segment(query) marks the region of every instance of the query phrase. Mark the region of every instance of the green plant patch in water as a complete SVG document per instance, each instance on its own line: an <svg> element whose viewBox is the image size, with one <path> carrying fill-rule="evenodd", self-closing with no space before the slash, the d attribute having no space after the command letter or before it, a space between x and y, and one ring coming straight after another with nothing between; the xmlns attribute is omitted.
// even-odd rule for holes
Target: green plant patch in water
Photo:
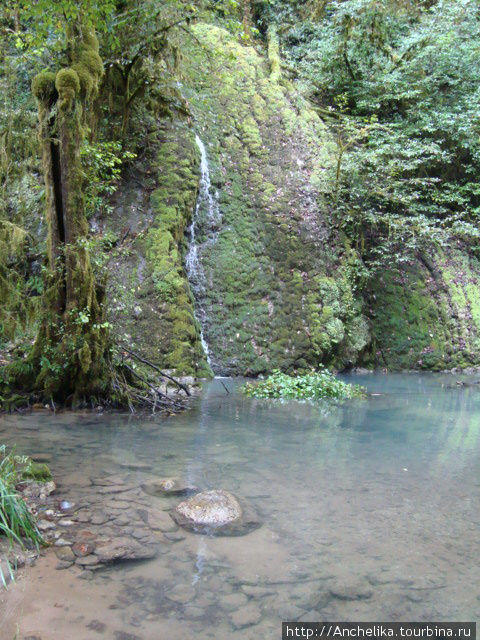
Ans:
<svg viewBox="0 0 480 640"><path fill-rule="evenodd" d="M325 398L344 399L366 396L365 389L358 385L349 384L340 380L325 368L321 371L299 376L290 376L277 370L265 379L254 383L247 383L241 387L245 395L256 398L280 398L313 399Z"/></svg>

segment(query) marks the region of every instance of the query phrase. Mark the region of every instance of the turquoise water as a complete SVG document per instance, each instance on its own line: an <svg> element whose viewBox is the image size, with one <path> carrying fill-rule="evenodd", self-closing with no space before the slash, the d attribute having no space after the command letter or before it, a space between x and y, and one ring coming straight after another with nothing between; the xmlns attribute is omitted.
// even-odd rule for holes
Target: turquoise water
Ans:
<svg viewBox="0 0 480 640"><path fill-rule="evenodd" d="M480 618L480 574L478 563L480 536L480 387L457 387L459 376L427 374L352 375L375 396L338 405L252 400L238 393L238 381L220 380L209 383L190 412L166 419L140 419L122 415L37 414L0 417L0 442L15 443L21 453L51 453L51 467L63 496L103 506L88 478L123 474L136 485L153 476L181 476L201 488L224 488L250 501L264 525L244 537L214 538L184 532L162 547L156 560L111 568L80 581L74 569L61 571L63 584L70 579L69 638L98 637L83 631L89 615L85 588L98 595L94 618L107 621L102 637L113 638L119 629L145 640L191 633L194 638L279 638L281 620L475 620ZM152 497L138 493L139 505L168 510L180 499ZM40 626L48 624L49 595L38 600L43 612ZM29 631L38 612L32 612L24 617ZM54 581L61 572L51 572L43 578Z"/></svg>

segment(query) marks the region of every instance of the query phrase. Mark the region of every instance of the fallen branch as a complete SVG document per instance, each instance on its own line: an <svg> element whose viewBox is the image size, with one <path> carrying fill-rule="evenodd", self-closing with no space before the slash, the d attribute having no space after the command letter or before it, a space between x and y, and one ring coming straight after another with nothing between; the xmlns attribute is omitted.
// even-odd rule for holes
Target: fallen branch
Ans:
<svg viewBox="0 0 480 640"><path fill-rule="evenodd" d="M181 383L173 377L167 374L160 369L157 365L133 352L124 346L123 345L119 345L121 349L136 359L140 362L152 368L165 378L171 381L184 391L189 396L191 396L191 393L187 386Z"/></svg>

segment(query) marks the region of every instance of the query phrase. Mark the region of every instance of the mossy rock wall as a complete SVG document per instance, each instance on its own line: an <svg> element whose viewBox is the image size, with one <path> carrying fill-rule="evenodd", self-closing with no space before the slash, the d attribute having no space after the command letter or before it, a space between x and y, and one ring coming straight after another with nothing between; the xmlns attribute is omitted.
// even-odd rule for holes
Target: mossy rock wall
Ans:
<svg viewBox="0 0 480 640"><path fill-rule="evenodd" d="M371 366L382 366L391 369L421 369L438 370L474 367L480 365L480 263L465 246L455 243L451 248L411 263L400 272L386 272L373 282L369 297L371 315L372 335L371 349L364 363Z"/></svg>
<svg viewBox="0 0 480 640"><path fill-rule="evenodd" d="M167 118L146 134L149 161L139 160L138 174L119 191L110 230L118 240L130 228L129 236L110 266L110 306L116 334L143 355L177 373L203 376L211 373L202 348L197 318L201 318L215 373L256 375L280 368L288 372L315 367L322 363L338 368L355 365L393 369L447 369L480 364L480 265L468 248L455 243L447 250L409 262L401 271L385 271L372 281L368 293L354 289L354 275L358 270L358 255L336 230L328 204L334 183L335 147L328 130L293 86L273 70L265 54L238 42L231 34L208 23L193 26L195 38L184 41L182 92L193 119ZM194 140L197 133L206 147L212 184L211 194L219 208L212 218L201 198L196 220L196 237L204 284L195 288L196 301L184 267L189 244L189 229L196 207L200 176L200 153Z"/></svg>
<svg viewBox="0 0 480 640"><path fill-rule="evenodd" d="M269 61L252 47L241 44L225 30L206 24L197 24L193 29L198 46L191 43L184 57L186 72L184 92L194 116L194 128L206 146L214 194L219 204L220 219L212 222L206 211L199 210L196 233L206 286L197 303L205 313L204 335L210 348L214 370L219 373L256 375L278 367L288 371L316 366L321 362L340 367L354 362L368 341L367 324L362 315L362 303L354 297L350 275L354 255L329 224L324 197L333 188L334 150L330 136L323 123L294 88L271 73Z"/></svg>
<svg viewBox="0 0 480 640"><path fill-rule="evenodd" d="M183 264L186 242L185 234L195 207L198 187L198 154L192 129L181 121L166 121L149 134L149 158L139 161L138 171L116 193L113 213L103 230L105 238L116 244L124 238L123 244L115 249L109 265L109 304L112 323L117 337L121 342L149 360L177 373L195 375L200 377L212 375L200 342L199 326L195 317L193 301Z"/></svg>

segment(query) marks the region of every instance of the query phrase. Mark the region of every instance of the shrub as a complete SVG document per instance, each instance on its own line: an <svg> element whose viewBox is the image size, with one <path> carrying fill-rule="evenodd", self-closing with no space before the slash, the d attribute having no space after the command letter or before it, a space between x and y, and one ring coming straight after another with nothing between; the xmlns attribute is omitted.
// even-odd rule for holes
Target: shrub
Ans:
<svg viewBox="0 0 480 640"><path fill-rule="evenodd" d="M300 376L290 376L276 370L264 380L243 385L242 390L245 395L256 398L283 398L312 399L325 398L344 399L365 396L365 391L363 387L346 383L340 380L329 371L325 369L320 371Z"/></svg>

